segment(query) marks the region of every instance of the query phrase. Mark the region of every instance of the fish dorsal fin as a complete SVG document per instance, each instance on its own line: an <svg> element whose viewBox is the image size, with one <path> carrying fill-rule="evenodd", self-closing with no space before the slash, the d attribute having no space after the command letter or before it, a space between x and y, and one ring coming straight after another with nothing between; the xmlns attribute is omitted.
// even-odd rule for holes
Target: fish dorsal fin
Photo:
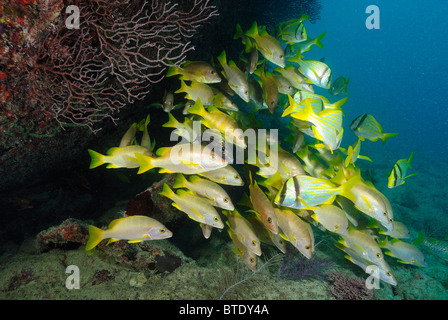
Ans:
<svg viewBox="0 0 448 320"><path fill-rule="evenodd" d="M166 154L170 151L171 147L162 147L158 149L157 148L156 155L160 157Z"/></svg>
<svg viewBox="0 0 448 320"><path fill-rule="evenodd" d="M119 147L112 147L108 149L106 153L108 155L112 155L120 149Z"/></svg>

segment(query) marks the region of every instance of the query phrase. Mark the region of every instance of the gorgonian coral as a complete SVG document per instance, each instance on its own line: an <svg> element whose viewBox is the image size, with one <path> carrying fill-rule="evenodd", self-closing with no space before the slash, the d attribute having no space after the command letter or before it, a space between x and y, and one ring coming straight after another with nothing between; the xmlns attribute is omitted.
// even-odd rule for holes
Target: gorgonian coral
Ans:
<svg viewBox="0 0 448 320"><path fill-rule="evenodd" d="M217 14L209 0L194 0L189 10L180 10L178 4L159 0L10 0L2 3L0 11L0 52L2 56L0 63L0 104L1 125L9 122L18 128L29 127L29 121L38 130L43 131L49 120L56 119L62 127L68 123L85 126L94 132L100 129L94 125L106 118L116 121L113 114L130 103L144 98L152 85L162 79L169 64L181 65L185 61L187 52L193 49L191 41L201 25ZM67 28L65 8L70 4L79 8L80 20L79 29Z"/></svg>

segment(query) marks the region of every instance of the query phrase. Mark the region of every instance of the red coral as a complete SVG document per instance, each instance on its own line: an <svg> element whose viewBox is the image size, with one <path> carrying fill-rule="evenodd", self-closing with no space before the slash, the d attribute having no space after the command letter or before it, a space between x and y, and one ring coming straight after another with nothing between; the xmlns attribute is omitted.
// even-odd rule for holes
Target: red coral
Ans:
<svg viewBox="0 0 448 320"><path fill-rule="evenodd" d="M194 49L190 41L201 25L217 14L209 0L194 0L191 10L184 12L178 9L178 4L157 0L43 0L29 1L7 0L0 8L0 15L4 15L0 28L0 112L10 123L12 113L14 125L24 127L30 121L41 125L32 127L41 132L50 118L56 119L62 127L68 123L87 127L94 132L100 129L95 125L107 117L115 122L114 114L128 104L145 97L151 85L162 80L169 63L180 65L185 61L187 52ZM80 13L80 29L67 29L64 8L69 5L77 5Z"/></svg>

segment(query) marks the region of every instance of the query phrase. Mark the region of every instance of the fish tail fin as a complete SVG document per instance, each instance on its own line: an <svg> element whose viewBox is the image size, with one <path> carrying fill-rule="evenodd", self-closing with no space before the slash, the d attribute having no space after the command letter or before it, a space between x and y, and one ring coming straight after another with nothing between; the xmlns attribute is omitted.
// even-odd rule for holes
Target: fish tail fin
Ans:
<svg viewBox="0 0 448 320"><path fill-rule="evenodd" d="M189 113L198 115L202 117L206 114L206 111L200 99L201 98L198 98L193 106L188 109L188 111Z"/></svg>
<svg viewBox="0 0 448 320"><path fill-rule="evenodd" d="M178 174L175 181L173 185L173 188L182 188L186 187L186 183L187 181L183 174L179 173Z"/></svg>
<svg viewBox="0 0 448 320"><path fill-rule="evenodd" d="M314 39L315 46L316 44L318 47L323 49L324 47L321 41L324 37L326 34L326 32L323 33Z"/></svg>
<svg viewBox="0 0 448 320"><path fill-rule="evenodd" d="M169 77L174 76L180 74L180 68L174 65L170 67L169 68L167 72L166 77Z"/></svg>
<svg viewBox="0 0 448 320"><path fill-rule="evenodd" d="M343 92L346 94L348 94L347 88L350 81L350 77L349 77L346 82L345 85Z"/></svg>
<svg viewBox="0 0 448 320"><path fill-rule="evenodd" d="M398 135L398 133L384 133L381 138L381 139L383 143L383 145L385 144L386 140L390 138Z"/></svg>
<svg viewBox="0 0 448 320"><path fill-rule="evenodd" d="M226 53L224 49L219 56L217 58L218 62L222 65L226 65L227 64Z"/></svg>
<svg viewBox="0 0 448 320"><path fill-rule="evenodd" d="M98 245L103 239L104 230L103 230L92 225L89 225L88 228L89 234L89 238L86 244L85 250L88 251L92 249Z"/></svg>
<svg viewBox="0 0 448 320"><path fill-rule="evenodd" d="M181 81L181 87L176 91L174 92L177 93L187 92L188 88L188 86L186 84L183 80L179 80Z"/></svg>
<svg viewBox="0 0 448 320"><path fill-rule="evenodd" d="M412 152L408 160L407 161L409 168L412 168L410 164L411 161L413 157L413 152Z"/></svg>
<svg viewBox="0 0 448 320"><path fill-rule="evenodd" d="M175 195L174 191L170 189L168 185L165 183L164 183L162 192L159 193L159 194L164 196L172 200L174 200L173 199Z"/></svg>
<svg viewBox="0 0 448 320"><path fill-rule="evenodd" d="M378 245L381 248L385 248L387 245L389 241L387 235L383 240L379 240Z"/></svg>
<svg viewBox="0 0 448 320"><path fill-rule="evenodd" d="M353 157L354 149L352 146L349 146L347 152L347 156L345 160L345 164L344 162L345 167L349 167L347 166L353 161Z"/></svg>
<svg viewBox="0 0 448 320"><path fill-rule="evenodd" d="M143 154L139 153L135 153L135 157L139 164L139 172L138 170L137 174L140 174L145 172L155 167L153 166L152 161L153 158Z"/></svg>
<svg viewBox="0 0 448 320"><path fill-rule="evenodd" d="M92 169L97 167L107 162L105 160L106 156L99 153L93 150L89 149L88 150L88 151L91 157L91 162L89 168Z"/></svg>
<svg viewBox="0 0 448 320"><path fill-rule="evenodd" d="M168 113L169 121L162 125L162 127L167 127L178 128L179 123L175 117L170 113Z"/></svg>
<svg viewBox="0 0 448 320"><path fill-rule="evenodd" d="M312 108L309 98L307 98L302 101L305 105L303 110L293 113L291 116L295 118L300 120L312 122L310 120L311 115L314 114L315 114ZM290 102L291 105L293 99L291 97Z"/></svg>
<svg viewBox="0 0 448 320"><path fill-rule="evenodd" d="M344 105L348 99L348 97L346 97L337 101L333 104L334 108L338 110L343 110L341 109L342 105Z"/></svg>
<svg viewBox="0 0 448 320"><path fill-rule="evenodd" d="M341 189L342 189L340 194L353 202L356 202L356 198L354 194L351 191L351 190L355 184L356 184L363 181L359 172L357 172L354 176L347 180L346 182L341 185Z"/></svg>
<svg viewBox="0 0 448 320"><path fill-rule="evenodd" d="M236 32L234 36L233 35L233 39L237 39L241 38L244 34L244 33L239 23L238 25L237 23L236 28Z"/></svg>
<svg viewBox="0 0 448 320"><path fill-rule="evenodd" d="M245 35L252 38L258 35L259 34L258 32L258 28L257 23L255 20L253 24L251 27L248 31L246 31Z"/></svg>

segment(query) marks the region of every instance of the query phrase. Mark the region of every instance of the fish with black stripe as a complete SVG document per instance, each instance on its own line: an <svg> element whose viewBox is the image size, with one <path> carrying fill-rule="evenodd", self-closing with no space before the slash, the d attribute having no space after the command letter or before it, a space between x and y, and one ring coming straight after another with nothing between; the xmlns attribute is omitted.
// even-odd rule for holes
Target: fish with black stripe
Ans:
<svg viewBox="0 0 448 320"><path fill-rule="evenodd" d="M370 114L362 114L352 121L350 125L350 129L363 141L367 139L371 141L376 141L380 139L385 143L387 139L398 135L398 133L384 133L382 127L374 117Z"/></svg>

